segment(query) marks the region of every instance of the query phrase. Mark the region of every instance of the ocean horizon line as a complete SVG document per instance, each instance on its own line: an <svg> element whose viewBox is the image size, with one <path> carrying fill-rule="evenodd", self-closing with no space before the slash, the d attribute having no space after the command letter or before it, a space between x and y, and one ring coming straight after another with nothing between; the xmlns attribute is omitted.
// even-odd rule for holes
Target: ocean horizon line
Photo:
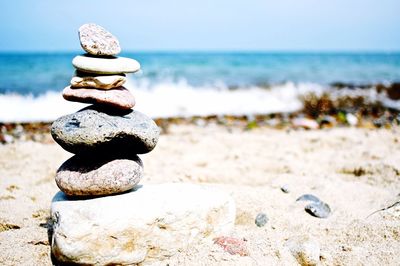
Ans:
<svg viewBox="0 0 400 266"><path fill-rule="evenodd" d="M183 49L177 50L149 50L141 49L135 50L131 49L122 51L121 54L130 54L134 53L143 54L239 54L252 54L275 55L283 55L287 54L292 55L356 55L358 54L363 55L395 55L400 54L400 50L234 50L230 49L222 50L188 50ZM52 55L57 54L84 54L84 51L80 50L0 50L0 55L25 54L32 54L41 55L48 54Z"/></svg>

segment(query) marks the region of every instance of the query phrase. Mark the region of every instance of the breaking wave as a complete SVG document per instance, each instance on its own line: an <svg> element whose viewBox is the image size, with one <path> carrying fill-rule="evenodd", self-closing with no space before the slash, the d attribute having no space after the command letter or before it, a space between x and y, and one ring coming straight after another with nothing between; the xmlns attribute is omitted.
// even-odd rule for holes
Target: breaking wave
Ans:
<svg viewBox="0 0 400 266"><path fill-rule="evenodd" d="M143 80L139 81L129 80L125 86L135 95L136 105L134 109L144 113L153 118L180 117L218 115L246 115L293 112L299 110L303 107L300 97L312 92L318 94L333 90L329 87L313 83L294 83L290 82L266 87L255 86L243 88L230 89L222 84L210 86L195 87L189 84L184 80L177 82L162 82L151 85ZM11 94L0 94L0 122L50 122L63 115L75 112L88 105L64 100L59 92L48 92L38 96ZM361 89L360 92L371 98L378 99L380 96L372 90ZM400 102L387 100L387 106L400 109ZM346 90L340 90L340 93L346 93Z"/></svg>

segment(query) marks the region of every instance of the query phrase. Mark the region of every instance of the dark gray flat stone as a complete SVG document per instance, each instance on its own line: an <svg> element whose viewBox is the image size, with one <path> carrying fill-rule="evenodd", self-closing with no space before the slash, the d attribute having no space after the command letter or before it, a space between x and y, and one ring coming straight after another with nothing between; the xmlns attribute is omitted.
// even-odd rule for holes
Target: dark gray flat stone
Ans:
<svg viewBox="0 0 400 266"><path fill-rule="evenodd" d="M131 110L118 110L96 105L92 105L77 112L59 118L52 124L51 131L52 137L61 147L70 152L76 154L99 152L111 152L135 154L141 154L149 152L156 146L158 139L160 130L152 119L137 111Z"/></svg>

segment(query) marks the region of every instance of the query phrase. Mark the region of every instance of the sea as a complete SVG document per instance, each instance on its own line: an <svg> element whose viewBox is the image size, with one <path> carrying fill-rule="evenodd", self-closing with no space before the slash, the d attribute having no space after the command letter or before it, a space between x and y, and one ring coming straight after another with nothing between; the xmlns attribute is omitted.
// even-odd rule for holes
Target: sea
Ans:
<svg viewBox="0 0 400 266"><path fill-rule="evenodd" d="M381 101L390 107L400 109L400 103L377 94L373 87L377 84L389 85L400 81L400 53L346 53L254 52L134 52L120 54L140 61L141 68L139 72L128 75L126 86L134 94L137 103L135 109L154 117L178 117L220 115L246 115L293 112L302 108L301 97L309 93L333 92L339 83L349 93L359 92ZM49 122L63 115L74 112L86 106L85 104L69 102L62 98L61 92L69 84L74 71L71 61L79 52L66 53L0 53L0 122Z"/></svg>

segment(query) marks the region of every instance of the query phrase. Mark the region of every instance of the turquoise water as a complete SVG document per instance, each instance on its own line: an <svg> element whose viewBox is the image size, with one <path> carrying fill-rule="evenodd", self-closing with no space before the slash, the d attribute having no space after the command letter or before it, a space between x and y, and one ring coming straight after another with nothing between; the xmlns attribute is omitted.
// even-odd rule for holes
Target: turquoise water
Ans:
<svg viewBox="0 0 400 266"><path fill-rule="evenodd" d="M136 100L135 109L153 117L200 116L225 114L238 115L246 115L301 111L302 105L301 98L310 93L320 93L325 92L363 95L371 101L378 101L391 108L400 109L400 101L392 101L383 93L377 94L377 90L360 85L388 84L400 81L400 53L385 54L381 53L370 54L353 53L214 53L180 53L126 53L121 55L137 59L141 63L142 71L128 76L128 81L124 86L132 92ZM71 62L76 53L38 54L20 53L22 54L0 54L0 121L51 121L65 114L75 112L86 105L64 100L60 92L69 84L74 71ZM351 89L336 90L331 83L347 83Z"/></svg>
<svg viewBox="0 0 400 266"><path fill-rule="evenodd" d="M149 88L164 83L174 84L184 82L194 88L246 88L254 86L265 87L286 82L303 83L316 83L324 86L336 82L356 84L368 84L400 82L400 53L258 53L185 53L126 53L121 55L137 59L142 65L141 72L132 76L132 82L139 84L141 88ZM0 57L0 94L14 93L24 95L31 94L36 96L49 91L61 91L69 82L74 70L70 62L76 53L38 54L31 53L7 54L2 53Z"/></svg>

